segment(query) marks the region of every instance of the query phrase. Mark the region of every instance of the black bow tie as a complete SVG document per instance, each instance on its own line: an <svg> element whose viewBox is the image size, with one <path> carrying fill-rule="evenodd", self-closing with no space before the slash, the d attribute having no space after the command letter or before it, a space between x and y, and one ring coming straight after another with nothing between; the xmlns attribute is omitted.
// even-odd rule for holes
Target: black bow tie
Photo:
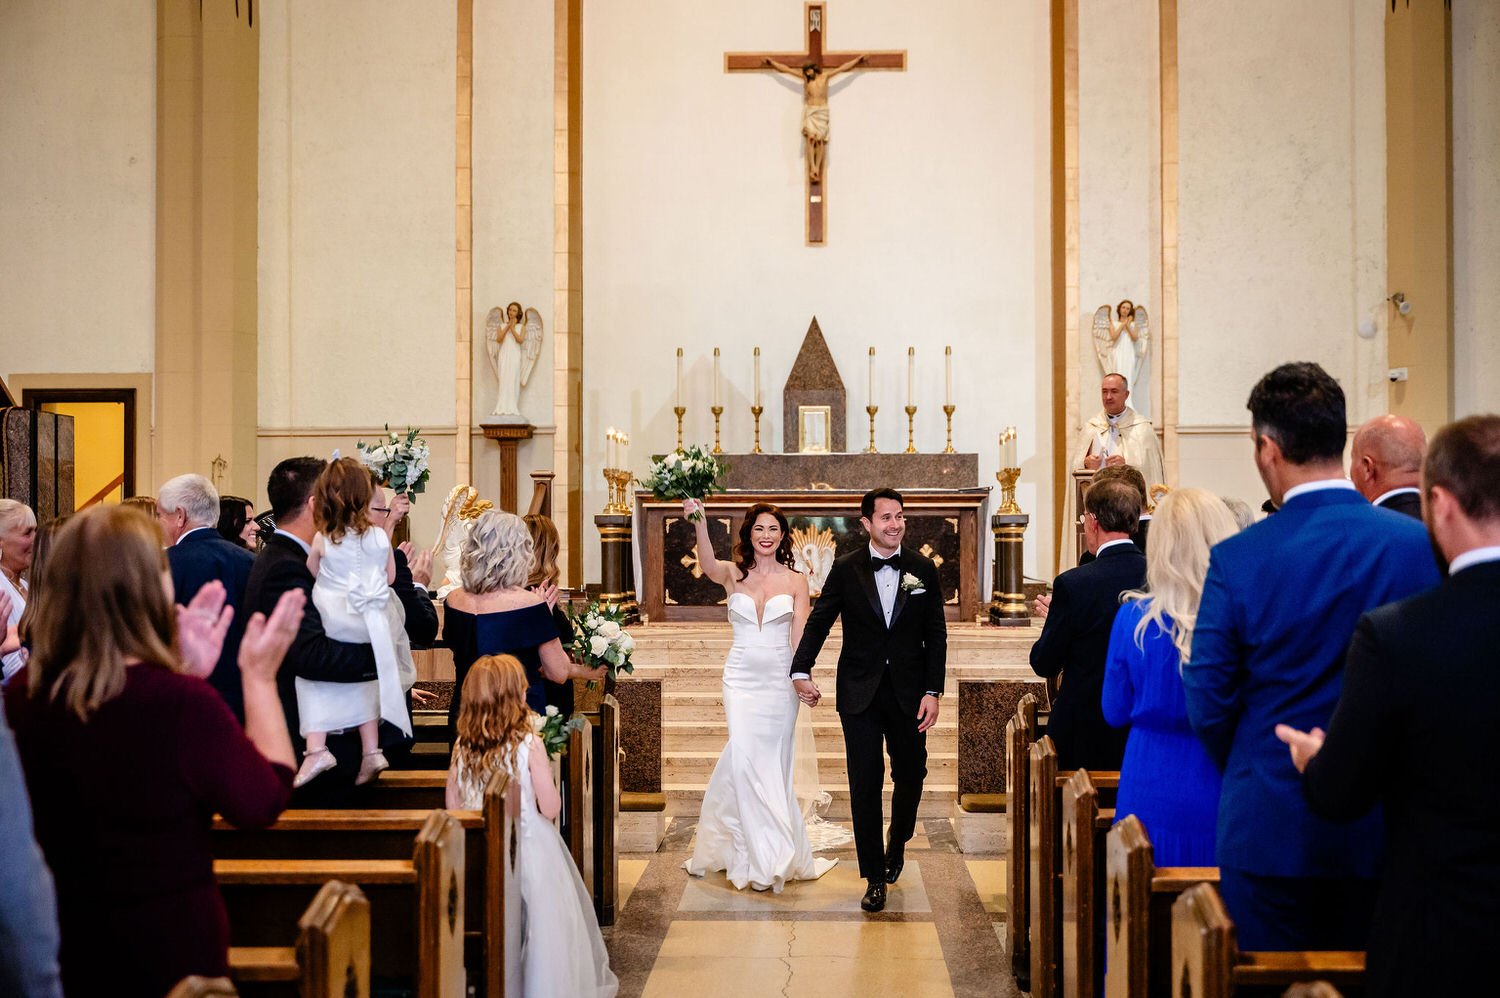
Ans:
<svg viewBox="0 0 1500 998"><path fill-rule="evenodd" d="M899 571L900 567L900 557L899 552L895 555L884 559L872 555L871 562L871 566L872 572L877 572L884 568L888 567Z"/></svg>

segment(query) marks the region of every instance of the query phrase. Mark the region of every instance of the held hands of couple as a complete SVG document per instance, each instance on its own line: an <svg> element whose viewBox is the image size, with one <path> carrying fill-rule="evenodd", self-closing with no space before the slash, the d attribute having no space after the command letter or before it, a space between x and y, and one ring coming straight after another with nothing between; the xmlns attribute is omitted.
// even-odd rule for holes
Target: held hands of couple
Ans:
<svg viewBox="0 0 1500 998"><path fill-rule="evenodd" d="M821 693L817 686L809 679L794 679L792 683L800 700L811 708L818 706L821 700Z"/></svg>

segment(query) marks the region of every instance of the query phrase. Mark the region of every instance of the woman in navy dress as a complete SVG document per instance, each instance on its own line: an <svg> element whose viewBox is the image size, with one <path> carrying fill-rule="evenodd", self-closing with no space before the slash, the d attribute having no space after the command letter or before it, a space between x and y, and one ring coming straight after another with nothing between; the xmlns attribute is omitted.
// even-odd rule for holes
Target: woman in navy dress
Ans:
<svg viewBox="0 0 1500 998"><path fill-rule="evenodd" d="M1226 503L1205 489L1185 488L1168 494L1156 508L1147 542L1147 590L1129 593L1114 622L1107 656L1102 701L1103 715L1113 727L1130 727L1116 805L1117 820L1134 813L1147 829L1157 866L1215 866L1215 834L1221 775L1189 725L1180 670L1191 648L1192 634L1212 546L1238 530Z"/></svg>
<svg viewBox="0 0 1500 998"><path fill-rule="evenodd" d="M464 587L449 594L445 600L444 639L452 650L455 666L454 692L449 712L450 728L456 730L462 685L470 667L479 656L509 654L521 661L529 680L527 701L532 710L544 714L547 703L544 679L559 684L575 678L602 679L607 669L586 670L571 662L561 644L552 611L543 595L525 588L533 569L534 545L525 523L515 514L490 509L475 521L460 552L460 577Z"/></svg>

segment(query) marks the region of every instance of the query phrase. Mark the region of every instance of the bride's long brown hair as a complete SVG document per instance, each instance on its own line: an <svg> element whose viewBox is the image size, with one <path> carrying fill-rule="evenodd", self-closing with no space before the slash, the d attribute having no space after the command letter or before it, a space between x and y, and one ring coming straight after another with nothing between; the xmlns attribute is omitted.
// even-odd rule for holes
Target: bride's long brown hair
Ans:
<svg viewBox="0 0 1500 998"><path fill-rule="evenodd" d="M733 557L740 572L740 580L746 579L755 562L755 551L752 536L753 528L761 515L769 514L774 517L782 532L782 538L775 554L776 561L789 568L795 568L791 537L787 518L778 506L767 503L756 503L747 512L738 532L738 537L733 549Z"/></svg>
<svg viewBox="0 0 1500 998"><path fill-rule="evenodd" d="M460 710L453 752L455 766L461 761L466 772L483 784L494 769L511 765L518 748L533 731L532 714L526 700L528 682L524 668L518 659L510 655L490 655L478 658L470 668L462 686Z"/></svg>

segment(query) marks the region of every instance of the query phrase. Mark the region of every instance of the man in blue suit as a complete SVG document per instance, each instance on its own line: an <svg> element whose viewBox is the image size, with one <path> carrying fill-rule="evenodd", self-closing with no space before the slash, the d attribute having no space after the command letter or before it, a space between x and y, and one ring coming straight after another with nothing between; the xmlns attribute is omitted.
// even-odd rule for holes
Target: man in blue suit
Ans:
<svg viewBox="0 0 1500 998"><path fill-rule="evenodd" d="M1409 596L1438 583L1438 569L1421 523L1369 504L1343 475L1342 455L1347 433L1344 396L1337 382L1315 363L1283 364L1262 379L1249 396L1256 466L1279 512L1213 547L1189 660L1182 671L1191 726L1225 773L1216 830L1221 893L1244 950L1365 949L1375 893L1374 878L1383 847L1379 813L1343 825L1313 816L1301 791L1299 775L1274 731L1279 722L1304 730L1326 728L1341 691L1345 653L1360 615L1371 608Z"/></svg>
<svg viewBox="0 0 1500 998"><path fill-rule="evenodd" d="M254 557L246 548L230 542L218 534L219 496L211 481L198 474L185 474L163 483L158 493L156 516L168 544L167 555L178 605L187 605L203 585L216 579L224 584L227 604L235 610L218 662L208 680L243 724L242 688L237 659L247 613L243 608L243 599Z"/></svg>

